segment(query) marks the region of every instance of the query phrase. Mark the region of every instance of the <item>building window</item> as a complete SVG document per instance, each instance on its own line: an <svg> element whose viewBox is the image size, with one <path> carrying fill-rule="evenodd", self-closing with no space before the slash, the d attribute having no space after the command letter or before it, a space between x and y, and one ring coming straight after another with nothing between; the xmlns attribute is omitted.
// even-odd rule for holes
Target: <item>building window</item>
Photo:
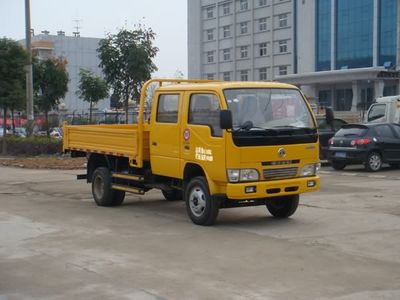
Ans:
<svg viewBox="0 0 400 300"><path fill-rule="evenodd" d="M279 66L278 68L279 74L280 76L287 75L287 66Z"/></svg>
<svg viewBox="0 0 400 300"><path fill-rule="evenodd" d="M243 81L248 81L249 77L248 79L248 70L241 70L240 73L240 80Z"/></svg>
<svg viewBox="0 0 400 300"><path fill-rule="evenodd" d="M231 51L228 47L227 49L223 49L223 59L224 61L228 61L231 60Z"/></svg>
<svg viewBox="0 0 400 300"><path fill-rule="evenodd" d="M207 73L206 75L206 79L209 80L214 80L215 76L214 77L214 73Z"/></svg>
<svg viewBox="0 0 400 300"><path fill-rule="evenodd" d="M331 7L331 0L317 0L316 3L317 7L316 14L316 48L317 52L316 59L316 63L317 71L331 70Z"/></svg>
<svg viewBox="0 0 400 300"><path fill-rule="evenodd" d="M214 63L214 51L207 51L207 63Z"/></svg>
<svg viewBox="0 0 400 300"><path fill-rule="evenodd" d="M208 19L214 18L214 7L207 7L206 10L206 15Z"/></svg>
<svg viewBox="0 0 400 300"><path fill-rule="evenodd" d="M226 81L230 81L231 79L231 72L224 72L223 75L223 80Z"/></svg>
<svg viewBox="0 0 400 300"><path fill-rule="evenodd" d="M230 25L225 25L227 26L223 26L223 37L226 38L230 37L231 36L231 32Z"/></svg>
<svg viewBox="0 0 400 300"><path fill-rule="evenodd" d="M279 43L279 53L286 53L287 51L287 40L280 40Z"/></svg>
<svg viewBox="0 0 400 300"><path fill-rule="evenodd" d="M267 0L259 0L258 3L259 6L266 6L267 4Z"/></svg>
<svg viewBox="0 0 400 300"><path fill-rule="evenodd" d="M248 4L248 0L240 0L240 9L241 11L246 10L250 9L249 8Z"/></svg>
<svg viewBox="0 0 400 300"><path fill-rule="evenodd" d="M267 54L267 44L265 41L264 43L260 43L259 46L259 56L266 56Z"/></svg>
<svg viewBox="0 0 400 300"><path fill-rule="evenodd" d="M319 106L325 107L333 105L332 104L332 94L331 90L320 90L318 94L318 98Z"/></svg>
<svg viewBox="0 0 400 300"><path fill-rule="evenodd" d="M258 20L259 24L259 31L266 31L267 29L267 18L263 17L265 18L261 18Z"/></svg>
<svg viewBox="0 0 400 300"><path fill-rule="evenodd" d="M240 58L247 58L248 56L248 46L241 46L240 49Z"/></svg>
<svg viewBox="0 0 400 300"><path fill-rule="evenodd" d="M209 29L206 31L207 37L207 41L213 41L214 39L214 29Z"/></svg>
<svg viewBox="0 0 400 300"><path fill-rule="evenodd" d="M265 68L260 68L259 71L259 80L264 81L268 80L267 79L267 68L263 67Z"/></svg>
<svg viewBox="0 0 400 300"><path fill-rule="evenodd" d="M229 15L230 13L230 3L225 3L222 5L222 9L223 15Z"/></svg>
<svg viewBox="0 0 400 300"><path fill-rule="evenodd" d="M248 32L248 22L241 22L240 25L240 34L247 34Z"/></svg>
<svg viewBox="0 0 400 300"><path fill-rule="evenodd" d="M379 31L379 66L385 66L387 69L396 65L396 42L397 24L396 26L397 18L397 0L387 0L385 1L380 1L379 18L379 24L380 22Z"/></svg>
<svg viewBox="0 0 400 300"><path fill-rule="evenodd" d="M288 25L288 15L286 14L281 14L278 16L279 20L279 27L281 28L283 27L287 27Z"/></svg>
<svg viewBox="0 0 400 300"><path fill-rule="evenodd" d="M337 89L335 92L335 96L334 109L338 111L349 111L351 110L353 94L352 89Z"/></svg>
<svg viewBox="0 0 400 300"><path fill-rule="evenodd" d="M336 5L337 9L336 16L336 69L371 67L373 64L373 40L374 0L354 0L352 1L336 0ZM385 3L385 7L388 3L388 1L379 1Z"/></svg>

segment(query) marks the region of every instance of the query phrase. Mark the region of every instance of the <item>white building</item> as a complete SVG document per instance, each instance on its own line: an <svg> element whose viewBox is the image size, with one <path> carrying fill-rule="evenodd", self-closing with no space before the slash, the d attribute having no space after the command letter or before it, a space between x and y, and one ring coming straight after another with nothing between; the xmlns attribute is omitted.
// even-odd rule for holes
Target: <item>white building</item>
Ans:
<svg viewBox="0 0 400 300"><path fill-rule="evenodd" d="M311 101L322 106L331 106L337 111L355 111L364 110L377 97L398 94L400 74L397 70L397 43L398 0L213 0L188 0L188 55L189 77L194 78L234 80L275 80L291 83L301 87Z"/></svg>
<svg viewBox="0 0 400 300"><path fill-rule="evenodd" d="M99 46L100 38L92 38L76 36L66 36L60 31L57 35L41 34L32 37L32 51L40 58L44 59L52 57L62 57L66 59L68 63L66 67L69 75L68 91L65 97L60 102L64 104L69 113L76 113L80 114L88 112L89 108L89 103L84 101L77 96L77 92L80 79L79 74L81 68L88 70L99 76L103 77L102 71L99 67L100 60L96 51ZM100 110L110 107L110 103L109 99L103 99L95 106Z"/></svg>

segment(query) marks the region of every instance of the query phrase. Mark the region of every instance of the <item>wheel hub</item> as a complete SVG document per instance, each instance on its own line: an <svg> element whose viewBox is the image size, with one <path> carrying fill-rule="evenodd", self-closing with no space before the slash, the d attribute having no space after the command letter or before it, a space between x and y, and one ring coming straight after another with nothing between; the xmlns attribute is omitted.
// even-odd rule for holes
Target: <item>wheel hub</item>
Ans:
<svg viewBox="0 0 400 300"><path fill-rule="evenodd" d="M103 179L99 176L97 176L94 181L94 192L96 196L98 199L102 198L102 197L104 193L104 184Z"/></svg>
<svg viewBox="0 0 400 300"><path fill-rule="evenodd" d="M369 164L371 168L371 169L376 170L378 170L381 164L381 161L379 156L377 155L372 155L369 160Z"/></svg>
<svg viewBox="0 0 400 300"><path fill-rule="evenodd" d="M206 205L205 193L203 192L201 188L195 187L197 188L192 189L190 193L189 200L189 206L192 213L197 217L201 217L205 211Z"/></svg>

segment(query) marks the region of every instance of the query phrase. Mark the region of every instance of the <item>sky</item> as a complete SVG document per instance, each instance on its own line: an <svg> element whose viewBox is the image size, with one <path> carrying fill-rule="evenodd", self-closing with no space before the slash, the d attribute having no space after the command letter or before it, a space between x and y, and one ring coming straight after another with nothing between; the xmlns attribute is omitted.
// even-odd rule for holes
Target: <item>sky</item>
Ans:
<svg viewBox="0 0 400 300"><path fill-rule="evenodd" d="M31 10L31 25L36 35L45 29L54 35L60 30L65 31L67 36L72 36L78 24L81 37L92 37L103 38L108 33L117 33L121 28L133 29L135 24L141 23L151 28L156 34L155 44L160 50L155 60L158 70L153 77L173 77L179 69L187 78L187 0L63 0L30 0ZM0 0L0 36L18 40L25 38L25 0Z"/></svg>

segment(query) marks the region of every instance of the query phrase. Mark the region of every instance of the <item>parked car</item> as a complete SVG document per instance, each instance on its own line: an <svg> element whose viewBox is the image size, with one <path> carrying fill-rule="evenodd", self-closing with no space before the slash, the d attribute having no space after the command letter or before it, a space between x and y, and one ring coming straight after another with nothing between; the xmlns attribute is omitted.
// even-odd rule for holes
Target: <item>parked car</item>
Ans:
<svg viewBox="0 0 400 300"><path fill-rule="evenodd" d="M53 127L55 128L51 128L50 133L50 137L58 139L62 139L63 133L61 128L59 127Z"/></svg>
<svg viewBox="0 0 400 300"><path fill-rule="evenodd" d="M333 168L337 170L342 170L346 165L353 164L364 164L365 168L369 171L375 172L380 170L383 163L388 163L394 167L400 167L400 124L380 123L369 123L367 124L352 124L344 125L334 136L329 142L328 159L331 163Z"/></svg>
<svg viewBox="0 0 400 300"><path fill-rule="evenodd" d="M27 135L26 129L23 127L16 127L15 130L15 136L25 138Z"/></svg>
<svg viewBox="0 0 400 300"><path fill-rule="evenodd" d="M334 135L338 130L342 128L343 125L347 124L347 122L341 119L335 118L332 120L331 124L328 124L327 121L326 117L322 116L318 116L317 118L318 130L320 146L320 160L326 160L328 157L328 150L329 146L328 142Z"/></svg>

